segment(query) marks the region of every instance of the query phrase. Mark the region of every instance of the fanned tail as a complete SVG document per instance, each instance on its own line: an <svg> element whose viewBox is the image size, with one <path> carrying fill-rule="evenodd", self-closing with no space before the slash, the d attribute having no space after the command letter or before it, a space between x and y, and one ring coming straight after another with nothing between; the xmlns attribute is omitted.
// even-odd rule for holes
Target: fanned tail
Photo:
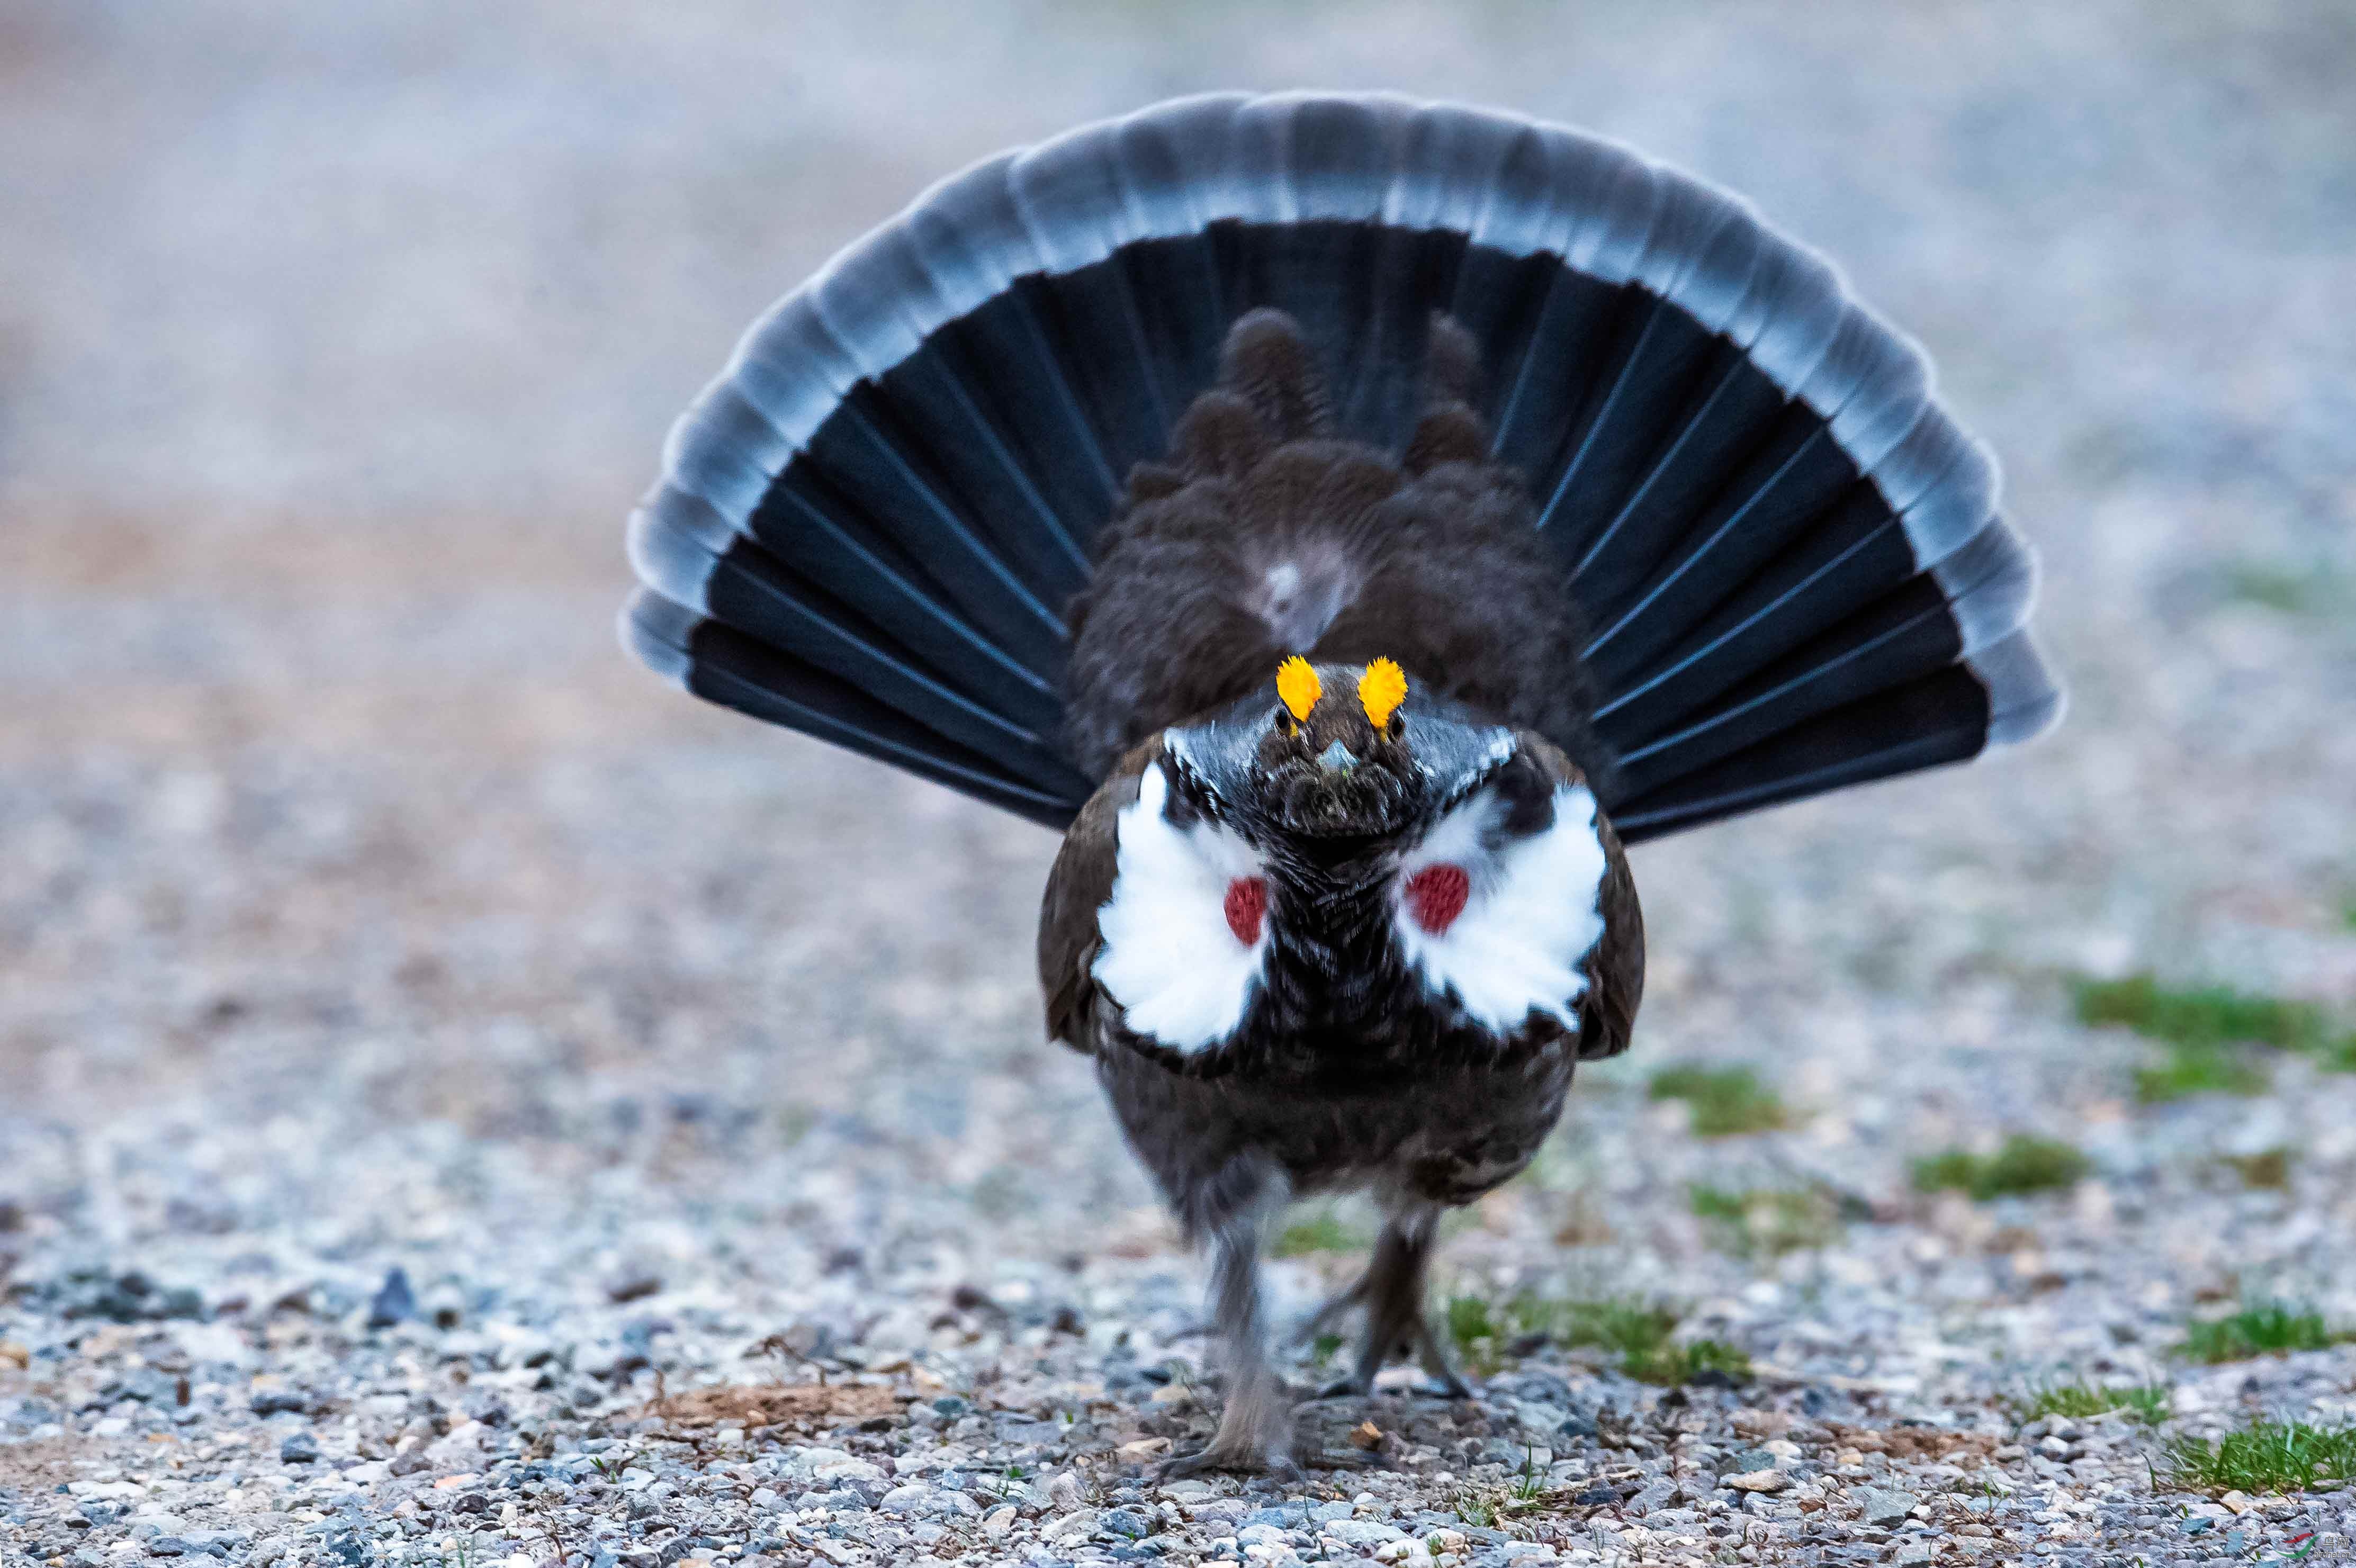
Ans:
<svg viewBox="0 0 2356 1568"><path fill-rule="evenodd" d="M1468 400L1465 420L1520 476L1583 625L1607 808L1629 840L2026 741L2056 720L2062 698L2024 630L2035 584L2029 554L1997 513L1995 464L1938 406L1922 351L1851 299L1829 264L1763 225L1741 201L1598 137L1501 114L1383 96L1220 95L1169 102L985 162L939 185L770 311L672 433L663 476L631 521L631 558L646 587L625 613L626 640L653 667L700 695L896 764L1054 827L1069 820L1096 782L1072 761L1063 725L1068 605L1090 577L1091 548L1135 465L1164 458L1177 421L1215 378L1229 327L1258 307L1285 311L1323 362L1338 433L1399 453L1440 387ZM1435 315L1462 329L1431 353Z"/></svg>

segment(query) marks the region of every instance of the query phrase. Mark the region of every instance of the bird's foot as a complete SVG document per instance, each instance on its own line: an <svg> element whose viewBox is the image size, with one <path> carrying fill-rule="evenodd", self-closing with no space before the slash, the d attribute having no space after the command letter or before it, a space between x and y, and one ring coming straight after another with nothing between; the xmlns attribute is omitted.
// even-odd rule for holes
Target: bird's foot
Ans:
<svg viewBox="0 0 2356 1568"><path fill-rule="evenodd" d="M1224 1434L1203 1449L1165 1461L1153 1471L1153 1481L1158 1485L1208 1472L1267 1475L1290 1484L1305 1478L1302 1470L1285 1449L1263 1443L1229 1440Z"/></svg>
<svg viewBox="0 0 2356 1568"><path fill-rule="evenodd" d="M1325 1402L1369 1397L1373 1391L1371 1378L1350 1374L1331 1381L1320 1387L1312 1397L1312 1402Z"/></svg>

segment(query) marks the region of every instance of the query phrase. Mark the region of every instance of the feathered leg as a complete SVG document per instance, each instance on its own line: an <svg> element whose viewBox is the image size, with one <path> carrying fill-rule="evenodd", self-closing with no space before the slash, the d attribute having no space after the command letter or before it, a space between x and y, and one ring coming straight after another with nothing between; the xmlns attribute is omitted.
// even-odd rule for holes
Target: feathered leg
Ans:
<svg viewBox="0 0 2356 1568"><path fill-rule="evenodd" d="M1209 1470L1297 1472L1290 1452L1291 1415L1290 1399L1269 1359L1259 1276L1261 1238L1269 1218L1282 1208L1287 1189L1282 1176L1262 1166L1245 1169L1233 1165L1199 1198L1190 1228L1208 1237L1212 1253L1211 1316L1224 1343L1229 1387L1218 1430L1207 1448L1167 1461L1159 1473L1163 1480Z"/></svg>
<svg viewBox="0 0 2356 1568"><path fill-rule="evenodd" d="M1390 1356L1410 1349L1431 1381L1428 1392L1444 1398L1468 1398L1471 1392L1454 1370L1425 1312L1429 1264L1437 1230L1438 1210L1422 1207L1394 1213L1387 1221L1363 1275L1322 1307L1303 1331L1306 1336L1323 1331L1350 1309L1364 1307L1366 1316L1351 1372L1321 1391L1321 1398L1364 1396L1371 1392L1375 1378Z"/></svg>

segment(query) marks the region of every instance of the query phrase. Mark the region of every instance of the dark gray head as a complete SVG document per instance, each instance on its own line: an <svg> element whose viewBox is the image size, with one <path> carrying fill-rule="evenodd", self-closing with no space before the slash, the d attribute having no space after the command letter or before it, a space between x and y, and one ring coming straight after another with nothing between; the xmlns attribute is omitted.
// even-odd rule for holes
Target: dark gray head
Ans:
<svg viewBox="0 0 2356 1568"><path fill-rule="evenodd" d="M1205 720L1166 731L1165 747L1178 791L1194 806L1258 838L1273 834L1299 840L1309 854L1345 856L1396 841L1467 796L1515 754L1514 733L1446 700L1412 690L1397 665L1382 658L1365 667L1333 665L1313 667L1296 657L1287 661L1273 682Z"/></svg>

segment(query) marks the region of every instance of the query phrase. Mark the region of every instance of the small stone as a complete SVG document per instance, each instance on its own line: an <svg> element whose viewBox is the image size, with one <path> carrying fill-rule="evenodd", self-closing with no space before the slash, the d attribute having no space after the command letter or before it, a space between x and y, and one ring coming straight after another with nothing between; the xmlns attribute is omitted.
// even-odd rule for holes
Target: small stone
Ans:
<svg viewBox="0 0 2356 1568"><path fill-rule="evenodd" d="M1913 1568L1933 1563L1934 1548L1930 1541L1913 1540L1901 1542L1891 1561L1899 1568Z"/></svg>
<svg viewBox="0 0 2356 1568"><path fill-rule="evenodd" d="M2239 1516L2248 1513L2253 1506L2248 1497L2237 1489L2225 1491L2218 1499L2221 1505L2235 1515Z"/></svg>
<svg viewBox="0 0 2356 1568"><path fill-rule="evenodd" d="M1367 1452L1380 1447L1385 1434L1369 1418L1352 1429L1348 1435L1348 1441L1355 1447Z"/></svg>
<svg viewBox="0 0 2356 1568"><path fill-rule="evenodd" d="M314 1435L307 1432L295 1432L283 1440L279 1449L279 1457L283 1463L293 1465L306 1465L317 1462L321 1455Z"/></svg>
<svg viewBox="0 0 2356 1568"><path fill-rule="evenodd" d="M301 1413L309 1408L312 1400L307 1393L284 1388L256 1391L250 1398L249 1407L254 1414L265 1416L279 1413Z"/></svg>
<svg viewBox="0 0 2356 1568"><path fill-rule="evenodd" d="M1049 1480L1047 1490L1048 1499L1057 1509L1066 1513L1074 1512L1081 1508L1083 1499L1079 1480L1073 1472L1067 1470L1059 1473Z"/></svg>
<svg viewBox="0 0 2356 1568"><path fill-rule="evenodd" d="M881 1499L880 1506L888 1511L905 1514L921 1511L933 1497L931 1489L922 1485L910 1484L897 1487L886 1492Z"/></svg>
<svg viewBox="0 0 2356 1568"><path fill-rule="evenodd" d="M1141 1540L1153 1531L1152 1522L1139 1511L1125 1507L1108 1510L1099 1516L1098 1526L1099 1531L1130 1540Z"/></svg>
<svg viewBox="0 0 2356 1568"><path fill-rule="evenodd" d="M1782 1471L1772 1467L1726 1475L1720 1477L1721 1486L1750 1493L1772 1493L1780 1491L1791 1485L1791 1478Z"/></svg>
<svg viewBox="0 0 2356 1568"><path fill-rule="evenodd" d="M417 1304L404 1268L396 1266L389 1271L381 1285L371 1301L367 1318L367 1327L371 1329L388 1328L415 1317Z"/></svg>
<svg viewBox="0 0 2356 1568"><path fill-rule="evenodd" d="M1853 1494L1860 1508L1860 1518L1866 1525L1882 1528L1893 1527L1906 1520L1920 1500L1911 1493L1891 1488L1864 1488Z"/></svg>
<svg viewBox="0 0 2356 1568"><path fill-rule="evenodd" d="M664 1280L652 1271L645 1268L631 1268L624 1270L606 1281L603 1288L609 1301L616 1305L630 1303L658 1295L664 1289Z"/></svg>
<svg viewBox="0 0 2356 1568"><path fill-rule="evenodd" d="M1627 1501L1628 1512L1641 1517L1668 1507L1678 1496L1679 1488L1674 1480L1664 1477L1647 1484Z"/></svg>

